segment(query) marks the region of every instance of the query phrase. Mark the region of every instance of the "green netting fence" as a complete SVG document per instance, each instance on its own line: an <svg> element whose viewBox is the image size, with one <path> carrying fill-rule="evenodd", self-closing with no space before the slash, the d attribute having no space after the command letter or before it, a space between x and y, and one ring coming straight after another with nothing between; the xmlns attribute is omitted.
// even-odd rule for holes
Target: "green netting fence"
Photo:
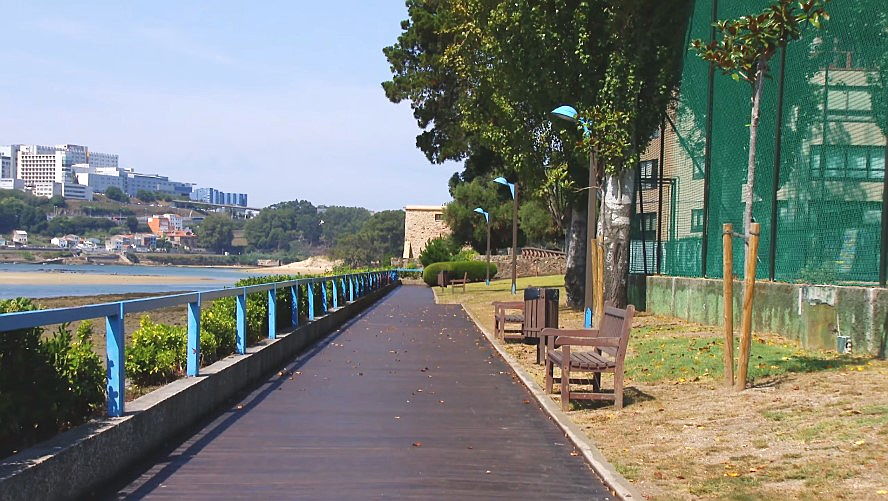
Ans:
<svg viewBox="0 0 888 501"><path fill-rule="evenodd" d="M766 84L760 123L752 217L762 226L757 277L790 282L833 283L872 283L885 279L880 273L888 114L888 3L884 0L835 0L827 4L831 17L824 30L810 30L771 60L771 77ZM735 231L742 232L749 131L751 87L715 71L689 50L685 56L679 98L660 135L642 158L630 268L632 272L687 276L722 277L722 223L733 223ZM764 0L697 0L686 39L712 39L712 21L756 13L770 3ZM741 240L734 240L735 273L742 275L744 248Z"/></svg>

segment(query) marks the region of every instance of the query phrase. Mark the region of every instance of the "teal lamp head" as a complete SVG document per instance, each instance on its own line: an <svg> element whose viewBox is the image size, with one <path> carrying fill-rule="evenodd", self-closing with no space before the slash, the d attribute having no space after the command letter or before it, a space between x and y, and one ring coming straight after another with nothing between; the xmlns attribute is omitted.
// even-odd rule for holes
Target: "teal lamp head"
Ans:
<svg viewBox="0 0 888 501"><path fill-rule="evenodd" d="M474 209L474 212L481 214L485 217L486 222L489 222L489 213L483 210L483 209L479 207Z"/></svg>
<svg viewBox="0 0 888 501"><path fill-rule="evenodd" d="M577 113L576 109L570 106L564 105L552 110L551 114L558 118L572 122L577 122Z"/></svg>
<svg viewBox="0 0 888 501"><path fill-rule="evenodd" d="M493 178L493 182L504 185L509 187L511 193L513 198L514 198L515 194L514 185L513 183L509 183L504 177L498 177L494 179Z"/></svg>

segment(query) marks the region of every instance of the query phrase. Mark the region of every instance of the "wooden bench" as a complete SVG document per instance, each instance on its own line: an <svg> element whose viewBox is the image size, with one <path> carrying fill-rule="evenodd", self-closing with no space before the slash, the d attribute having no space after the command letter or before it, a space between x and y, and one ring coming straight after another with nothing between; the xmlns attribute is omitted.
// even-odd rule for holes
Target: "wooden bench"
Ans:
<svg viewBox="0 0 888 501"><path fill-rule="evenodd" d="M450 279L450 284L454 293L457 287L461 287L462 291L465 292L465 287L468 281L467 273L466 271L462 279Z"/></svg>
<svg viewBox="0 0 888 501"><path fill-rule="evenodd" d="M546 391L552 393L553 381L558 381L561 386L561 398L563 410L568 411L570 399L605 400L613 400L617 409L623 408L623 396L624 362L632 321L635 311L634 306L629 305L625 311L606 304L601 329L588 329L574 330L546 328L542 330L541 335L546 344ZM579 392L570 390L571 372L594 372L592 382L593 392ZM614 373L614 393L600 393L601 373ZM554 369L557 365L560 369L560 378L554 378ZM589 351L571 350L583 346L594 348Z"/></svg>
<svg viewBox="0 0 888 501"><path fill-rule="evenodd" d="M492 303L495 309L494 313L495 319L495 337L505 340L508 339L524 339L524 315L525 301L499 301Z"/></svg>

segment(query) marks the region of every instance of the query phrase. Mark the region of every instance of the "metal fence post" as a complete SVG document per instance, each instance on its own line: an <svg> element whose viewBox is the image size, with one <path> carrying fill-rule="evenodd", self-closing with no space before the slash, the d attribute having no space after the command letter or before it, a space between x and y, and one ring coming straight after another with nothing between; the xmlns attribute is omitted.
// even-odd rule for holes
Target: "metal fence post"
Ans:
<svg viewBox="0 0 888 501"><path fill-rule="evenodd" d="M331 279L332 293L332 307L335 309L339 308L338 307L338 297L337 282L336 278Z"/></svg>
<svg viewBox="0 0 888 501"><path fill-rule="evenodd" d="M292 327L297 327L299 323L299 307L298 284L290 287L291 299L291 323Z"/></svg>
<svg viewBox="0 0 888 501"><path fill-rule="evenodd" d="M348 277L349 289L349 302L353 302L355 298L355 290L354 279L353 275Z"/></svg>
<svg viewBox="0 0 888 501"><path fill-rule="evenodd" d="M306 284L308 307L308 321L315 321L314 294L313 288L314 284L310 282Z"/></svg>
<svg viewBox="0 0 888 501"><path fill-rule="evenodd" d="M715 67L714 63L710 63L708 73L706 122L705 122L704 171L703 206L703 221L701 251L701 277L707 277L708 243L710 216L710 196L713 122ZM715 40L716 34L715 24L718 20L718 0L713 0L712 4L711 15L712 26L710 30L710 40Z"/></svg>
<svg viewBox="0 0 888 501"><path fill-rule="evenodd" d="M770 205L771 211L769 234L769 257L770 259L768 273L770 281L774 281L776 274L776 251L778 216L778 201L777 199L780 179L783 115L786 51L785 45L781 50L780 59L780 70L778 84L777 96L776 123L774 157L774 165L772 173L772 196Z"/></svg>
<svg viewBox="0 0 888 501"><path fill-rule="evenodd" d="M106 375L107 385L107 415L111 417L118 417L124 414L125 388L125 378L124 363L125 355L124 332L124 309L122 301L118 306L118 314L106 317L106 353L107 371Z"/></svg>
<svg viewBox="0 0 888 501"><path fill-rule="evenodd" d="M188 303L187 308L188 331L187 334L186 372L187 376L193 377L199 375L200 345L200 323L201 301L199 292L196 301Z"/></svg>
<svg viewBox="0 0 888 501"><path fill-rule="evenodd" d="M328 306L327 289L326 280L321 280L321 289L322 301L321 303L323 314L326 315L328 311Z"/></svg>
<svg viewBox="0 0 888 501"><path fill-rule="evenodd" d="M236 323L237 327L236 350L238 354L245 354L246 352L247 329L246 308L246 289L244 289L242 293L236 297Z"/></svg>
<svg viewBox="0 0 888 501"><path fill-rule="evenodd" d="M268 339L276 339L276 288L268 289Z"/></svg>

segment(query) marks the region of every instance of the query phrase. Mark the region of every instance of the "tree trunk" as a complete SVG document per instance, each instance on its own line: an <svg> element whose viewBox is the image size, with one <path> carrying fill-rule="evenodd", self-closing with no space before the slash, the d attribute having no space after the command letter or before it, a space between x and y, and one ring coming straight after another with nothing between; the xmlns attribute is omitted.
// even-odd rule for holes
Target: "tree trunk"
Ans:
<svg viewBox="0 0 888 501"><path fill-rule="evenodd" d="M605 178L601 220L600 225L604 248L605 284L604 291L605 301L613 303L617 308L625 308L628 300L629 251L630 245L630 223L635 195L636 167L625 169L617 174L607 174Z"/></svg>
<svg viewBox="0 0 888 501"><path fill-rule="evenodd" d="M571 209L571 220L568 230L568 243L566 251L566 261L565 284L568 306L575 309L581 309L584 304L584 294L586 243L586 231L587 217L582 198Z"/></svg>
<svg viewBox="0 0 888 501"><path fill-rule="evenodd" d="M750 235L750 226L752 218L752 214L754 198L755 176L755 167L757 140L757 135L759 122L761 99L764 86L764 80L767 69L767 57L764 57L758 61L757 75L753 90L750 129L749 151L747 171L747 191L744 198L745 205L743 218L744 232L747 242Z"/></svg>

